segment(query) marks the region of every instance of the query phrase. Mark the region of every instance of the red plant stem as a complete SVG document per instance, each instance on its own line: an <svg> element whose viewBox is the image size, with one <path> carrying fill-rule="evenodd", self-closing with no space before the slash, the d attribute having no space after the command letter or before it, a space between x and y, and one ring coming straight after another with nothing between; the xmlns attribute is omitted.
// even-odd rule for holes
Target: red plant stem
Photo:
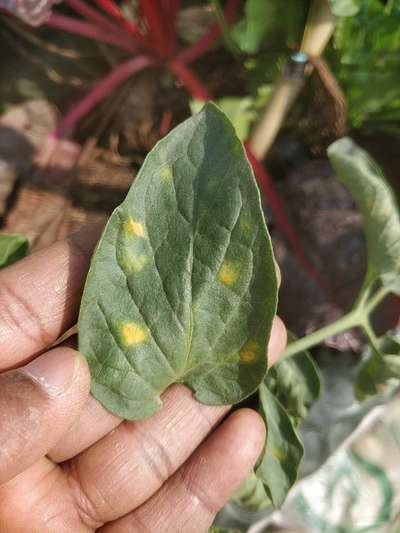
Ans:
<svg viewBox="0 0 400 533"><path fill-rule="evenodd" d="M212 94L208 90L199 78L195 74L191 69L175 58L167 62L168 68L173 72L187 89L193 98L198 100L205 101L212 100L213 98Z"/></svg>
<svg viewBox="0 0 400 533"><path fill-rule="evenodd" d="M169 41L171 44L172 51L176 50L177 34L177 19L178 11L180 3L180 0L161 0L161 4L167 20L169 28L168 27L169 35Z"/></svg>
<svg viewBox="0 0 400 533"><path fill-rule="evenodd" d="M132 35L137 42L145 46L147 43L143 36L141 35L137 26L135 23L125 18L118 5L112 0L95 0L98 5L108 14L114 18Z"/></svg>
<svg viewBox="0 0 400 533"><path fill-rule="evenodd" d="M159 132L161 136L165 136L168 132L170 130L172 118L172 113L169 111L164 111L161 118L161 124L160 122Z"/></svg>
<svg viewBox="0 0 400 533"><path fill-rule="evenodd" d="M272 210L274 218L288 242L290 243L298 259L304 268L309 274L323 293L330 299L329 291L323 279L320 274L309 260L304 252L301 242L294 228L289 221L286 214L284 204L282 199L274 187L271 178L269 174L261 162L256 158L247 144L245 144L246 152L264 197L268 200L268 204Z"/></svg>
<svg viewBox="0 0 400 533"><path fill-rule="evenodd" d="M131 76L141 70L153 64L154 60L144 55L140 55L121 64L95 85L95 87L74 106L61 121L55 133L57 137L63 136L84 116L94 107L103 100L116 88Z"/></svg>
<svg viewBox="0 0 400 533"><path fill-rule="evenodd" d="M83 0L67 0L67 4L75 11L80 14L88 20L104 30L120 37L124 34L128 42L131 41L132 43L132 35L128 33L125 29L118 25L112 22L107 18L105 17L95 9L90 6Z"/></svg>
<svg viewBox="0 0 400 533"><path fill-rule="evenodd" d="M177 54L175 58L183 63L191 63L203 55L210 48L214 45L221 35L221 29L219 24L214 24L208 32L200 39ZM241 4L241 0L228 0L224 10L224 16L227 22L231 22L234 18L237 11Z"/></svg>
<svg viewBox="0 0 400 533"><path fill-rule="evenodd" d="M173 50L168 38L168 32L165 32L165 19L168 19L168 15L163 12L163 9L159 0L139 0L141 11L148 25L148 33L153 47L162 58L164 58L171 54Z"/></svg>
<svg viewBox="0 0 400 533"><path fill-rule="evenodd" d="M60 29L72 33L107 43L118 47L131 53L135 51L134 46L118 36L108 32L106 32L100 28L84 21L55 13L52 13L46 23L47 26Z"/></svg>

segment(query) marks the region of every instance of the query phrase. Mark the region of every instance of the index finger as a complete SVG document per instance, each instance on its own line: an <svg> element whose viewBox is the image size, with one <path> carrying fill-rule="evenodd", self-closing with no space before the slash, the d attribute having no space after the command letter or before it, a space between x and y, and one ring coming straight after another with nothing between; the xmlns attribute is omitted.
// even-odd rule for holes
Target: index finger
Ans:
<svg viewBox="0 0 400 533"><path fill-rule="evenodd" d="M85 229L63 241L59 242L44 250L37 252L0 272L0 371L15 367L28 360L50 345L64 332L76 322L82 292L92 252L101 232L101 228L97 226Z"/></svg>

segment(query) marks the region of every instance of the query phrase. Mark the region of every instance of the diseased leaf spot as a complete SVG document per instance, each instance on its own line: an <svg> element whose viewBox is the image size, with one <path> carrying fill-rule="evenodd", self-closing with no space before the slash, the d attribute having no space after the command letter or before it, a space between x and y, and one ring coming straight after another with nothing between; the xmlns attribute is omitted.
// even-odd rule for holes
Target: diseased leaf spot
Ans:
<svg viewBox="0 0 400 533"><path fill-rule="evenodd" d="M257 342L253 341L255 340L249 340L245 345L240 352L240 361L244 363L250 363L254 362L257 358L257 353L260 349L260 347Z"/></svg>
<svg viewBox="0 0 400 533"><path fill-rule="evenodd" d="M252 229L252 226L249 220L245 215L241 215L239 221L239 226L242 231L247 233L248 232Z"/></svg>
<svg viewBox="0 0 400 533"><path fill-rule="evenodd" d="M122 263L124 268L130 272L140 272L150 261L150 257L146 255L142 254L136 255L131 252L126 253Z"/></svg>
<svg viewBox="0 0 400 533"><path fill-rule="evenodd" d="M160 177L163 179L171 179L172 177L172 171L170 167L168 166L163 166L160 171Z"/></svg>
<svg viewBox="0 0 400 533"><path fill-rule="evenodd" d="M286 454L281 450L276 447L272 447L269 449L269 453L276 458L279 462L284 462L286 459L287 461L287 454Z"/></svg>
<svg viewBox="0 0 400 533"><path fill-rule="evenodd" d="M122 337L125 344L129 346L142 343L147 339L147 333L144 329L134 322L128 322L123 325L121 329Z"/></svg>
<svg viewBox="0 0 400 533"><path fill-rule="evenodd" d="M139 222L134 220L132 217L129 217L127 221L125 223L125 228L128 233L143 238L145 237L145 233L143 225Z"/></svg>
<svg viewBox="0 0 400 533"><path fill-rule="evenodd" d="M238 272L237 270L233 264L229 262L224 262L221 267L218 273L218 279L224 284L230 286L236 283L236 282L238 278Z"/></svg>

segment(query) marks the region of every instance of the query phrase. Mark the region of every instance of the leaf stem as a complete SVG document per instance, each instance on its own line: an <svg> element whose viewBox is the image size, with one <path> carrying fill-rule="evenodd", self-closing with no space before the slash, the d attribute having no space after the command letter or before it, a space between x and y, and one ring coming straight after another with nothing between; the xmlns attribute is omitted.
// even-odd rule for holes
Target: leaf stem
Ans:
<svg viewBox="0 0 400 533"><path fill-rule="evenodd" d="M221 30L220 25L216 22L206 34L197 41L179 52L175 58L187 64L192 62L204 55L218 40L221 36ZM224 9L224 17L227 22L232 22L238 10L242 4L241 0L228 0Z"/></svg>
<svg viewBox="0 0 400 533"><path fill-rule="evenodd" d="M125 18L119 6L112 0L95 0L96 4L101 8L109 15L118 21L118 23L122 25L140 44L145 45L146 43L139 31L137 25L133 22Z"/></svg>
<svg viewBox="0 0 400 533"><path fill-rule="evenodd" d="M76 12L83 16L87 20L106 31L113 33L114 35L121 36L125 35L129 42L131 36L125 29L111 21L98 11L92 7L83 0L67 0L68 6Z"/></svg>
<svg viewBox="0 0 400 533"><path fill-rule="evenodd" d="M364 333L368 339L373 349L376 353L378 355L380 355L379 344L378 339L376 335L371 326L370 322L368 318L366 318L362 324L362 328Z"/></svg>
<svg viewBox="0 0 400 533"><path fill-rule="evenodd" d="M293 342L288 345L284 353L283 358L291 357L302 351L306 350L320 343L326 339L343 332L354 327L363 327L364 325L363 317L360 313L358 309L351 311L339 319L335 322L315 331L312 333Z"/></svg>
<svg viewBox="0 0 400 533"><path fill-rule="evenodd" d="M369 315L389 293L391 291L385 286L381 286L373 295L367 302L365 306L365 312L368 316Z"/></svg>
<svg viewBox="0 0 400 533"><path fill-rule="evenodd" d="M154 60L144 55L139 55L121 64L105 77L97 83L93 89L87 94L76 104L72 108L62 120L59 125L55 133L56 137L60 137L64 135L84 116L101 101L105 99L114 89L120 85L135 73L153 64Z"/></svg>
<svg viewBox="0 0 400 533"><path fill-rule="evenodd" d="M52 13L46 23L47 26L59 29L68 32L116 46L131 53L135 51L135 46L121 37L110 32L107 32L101 28L85 21L56 13Z"/></svg>

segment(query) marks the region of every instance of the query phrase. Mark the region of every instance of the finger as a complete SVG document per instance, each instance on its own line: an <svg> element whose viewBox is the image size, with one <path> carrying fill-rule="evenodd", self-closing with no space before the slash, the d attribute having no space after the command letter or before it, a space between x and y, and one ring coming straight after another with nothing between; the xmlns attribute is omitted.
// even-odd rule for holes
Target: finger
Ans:
<svg viewBox="0 0 400 533"><path fill-rule="evenodd" d="M98 226L81 232L40 252L35 253L12 266L0 272L0 345L2 349L0 364L0 370L15 367L47 347L76 321L81 295L92 251L100 232Z"/></svg>
<svg viewBox="0 0 400 533"><path fill-rule="evenodd" d="M89 447L121 424L122 420L107 410L90 394L79 416L61 439L48 453L48 457L55 462L59 463L68 460ZM77 343L77 337L75 335L68 338L62 345L76 349Z"/></svg>
<svg viewBox="0 0 400 533"><path fill-rule="evenodd" d="M69 493L69 486L60 467L44 457L29 468L8 482L0 486L0 533L93 533L92 529L87 528L81 521Z"/></svg>
<svg viewBox="0 0 400 533"><path fill-rule="evenodd" d="M37 358L28 365L18 370L10 371L0 375L0 485L12 478L46 454L73 422L86 401L89 393L89 374L86 362L78 352L65 348L56 348Z"/></svg>
<svg viewBox="0 0 400 533"><path fill-rule="evenodd" d="M119 418L111 414L104 408L92 397L90 397L87 404L79 417L63 438L49 453L49 457L56 462L61 462L71 458L77 455L99 440L118 426L122 422ZM268 350L268 355L269 367L278 360L286 345L287 336L285 327L282 321L277 316L273 322Z"/></svg>
<svg viewBox="0 0 400 533"><path fill-rule="evenodd" d="M275 316L273 321L270 338L268 346L268 366L270 367L277 363L282 355L285 349L287 342L287 331L285 326L281 319L277 316Z"/></svg>
<svg viewBox="0 0 400 533"><path fill-rule="evenodd" d="M237 488L254 465L262 450L265 438L265 427L261 418L256 412L248 409L241 409L230 416L201 446L183 467L148 501L138 509L130 514L102 528L100 533L137 533L159 531L166 533L199 533L207 531L216 514Z"/></svg>
<svg viewBox="0 0 400 533"><path fill-rule="evenodd" d="M79 416L65 434L60 441L55 444L48 454L48 457L55 462L63 462L77 455L91 446L120 425L122 420L103 407L93 396L89 397Z"/></svg>
<svg viewBox="0 0 400 533"><path fill-rule="evenodd" d="M191 391L182 385L174 385L163 394L163 408L150 418L137 422L125 422L90 448L64 465L65 472L69 478L77 506L81 510L82 520L86 525L95 529L112 520L119 518L141 504L157 491L161 486L183 463L193 452L212 429L229 410L229 406L215 407L203 405L194 400Z"/></svg>

